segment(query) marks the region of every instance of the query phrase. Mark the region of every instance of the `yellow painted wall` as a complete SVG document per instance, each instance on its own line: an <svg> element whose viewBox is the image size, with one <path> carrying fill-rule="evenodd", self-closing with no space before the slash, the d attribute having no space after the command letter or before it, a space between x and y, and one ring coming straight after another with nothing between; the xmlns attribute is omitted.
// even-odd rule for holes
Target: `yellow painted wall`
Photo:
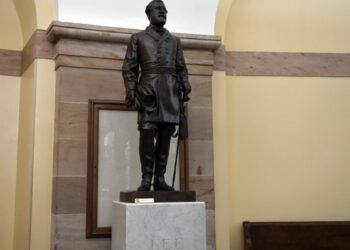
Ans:
<svg viewBox="0 0 350 250"><path fill-rule="evenodd" d="M225 38L227 22L228 15L229 15L232 3L232 2L236 0L219 0L217 10L215 24L215 34L221 36L222 40L222 43L225 43Z"/></svg>
<svg viewBox="0 0 350 250"><path fill-rule="evenodd" d="M51 236L51 213L52 191L53 157L53 136L55 88L55 81L54 62L47 60L35 60L22 76L19 103L20 108L19 115L19 134L18 147L17 164L16 190L14 214L14 235L8 240L13 242L13 249L18 250L32 249L39 250L41 249L46 250L50 248ZM5 2L9 1L16 12L7 14L12 17L18 16L17 22L17 26L4 25L3 31L6 36L11 37L11 29L21 31L20 36L21 40L16 49L21 50L30 38L36 29L46 29L53 19L53 1L41 0L28 0L24 1L20 0L4 0ZM0 48L3 43L0 42Z"/></svg>
<svg viewBox="0 0 350 250"><path fill-rule="evenodd" d="M223 217L229 220L230 247L217 242L218 250L242 250L243 236L242 221L299 221L350 220L350 129L350 78L259 77L215 76L224 73L215 72L213 78L214 142L216 205L223 212L217 221L217 237L224 239L221 233L228 229ZM313 52L338 53L348 53L350 49L350 24L348 14L350 10L350 2L343 0L308 1L254 0L233 0L226 23L223 21L225 12L218 11L216 33L220 35L224 29L224 43L228 51ZM229 184L221 183L221 179L225 172L229 174ZM228 171L221 164L225 156L228 157ZM228 210L223 209L225 195L229 201ZM219 94L226 99L226 108L221 99L215 96ZM222 122L227 124L227 131L223 132ZM227 152L221 150L225 144L230 148Z"/></svg>
<svg viewBox="0 0 350 250"><path fill-rule="evenodd" d="M34 135L35 133L33 168L33 181L32 204L31 227L31 250L45 250L50 249L51 239L51 226L52 204L52 191L53 169L53 156L54 134L55 97L55 62L52 60L45 60L41 59L35 61L36 73L36 94L35 117L35 122Z"/></svg>
<svg viewBox="0 0 350 250"><path fill-rule="evenodd" d="M212 80L213 84L212 88L213 102L213 134L214 156L214 181L215 199L216 247L220 250L228 250L230 238L229 234L230 222L229 216L230 212L230 200L231 198L228 192L230 189L230 178L229 155L229 137L227 133L229 130L227 112L228 102L226 98L227 89L226 82L225 72L214 72Z"/></svg>
<svg viewBox="0 0 350 250"><path fill-rule="evenodd" d="M228 112L227 88L225 72L214 71L212 79L213 113L213 125L214 159L214 178L215 200L215 218L216 240L216 248L219 250L230 250L230 212L231 196L228 190L230 190L230 177L229 138L228 134L229 132L227 111ZM215 28L215 34L221 36L223 44L225 44L225 40L227 21L231 5L233 0L220 0L218 4Z"/></svg>
<svg viewBox="0 0 350 250"><path fill-rule="evenodd" d="M15 203L17 156L18 123L19 104L19 96L20 78L18 77L0 76L0 143L0 195L1 199L0 212L0 249L12 249L12 241L14 233Z"/></svg>
<svg viewBox="0 0 350 250"><path fill-rule="evenodd" d="M20 97L19 129L18 154L16 188L16 198L15 221L14 250L24 250L29 249L30 235L30 226L32 203L32 197L31 199L32 191L33 162L34 142L34 128L35 106L35 67L33 63L24 73L21 80Z"/></svg>
<svg viewBox="0 0 350 250"><path fill-rule="evenodd" d="M14 250L45 250L50 249L51 237L52 191L53 159L54 129L55 99L55 78L54 61L41 59L37 59L26 71L22 77L20 103L18 154L17 187L16 196L16 213L14 243Z"/></svg>
<svg viewBox="0 0 350 250"><path fill-rule="evenodd" d="M1 36L0 43L0 49L17 50L22 50L23 44L21 28L17 13L14 5L12 0L0 0L0 32Z"/></svg>
<svg viewBox="0 0 350 250"><path fill-rule="evenodd" d="M347 0L324 0L320 1L316 0L295 0L291 1L283 0L233 0L228 20L225 34L227 50L250 51L297 52L334 52L345 53L350 51L350 27L349 22L350 2Z"/></svg>
<svg viewBox="0 0 350 250"><path fill-rule="evenodd" d="M231 196L231 249L241 249L240 245L242 240L241 230L243 221L307 221L350 220L350 129L350 87L348 78L316 78L250 77L228 77L229 113L230 138Z"/></svg>
<svg viewBox="0 0 350 250"><path fill-rule="evenodd" d="M50 24L54 19L54 12L56 7L53 3L57 1L55 0L34 0L35 2L36 11L37 15L37 29L44 29L46 30Z"/></svg>
<svg viewBox="0 0 350 250"><path fill-rule="evenodd" d="M12 250L14 233L15 209L16 179L17 171L17 150L18 130L19 108L20 77L0 76L0 196L2 200L0 207L0 249ZM20 24L15 8L11 0L2 0L0 3L0 49L15 50L22 50L22 36Z"/></svg>
<svg viewBox="0 0 350 250"><path fill-rule="evenodd" d="M19 17L23 34L23 38L24 44L28 41L36 29L46 29L54 19L54 0L12 0L14 4ZM5 0L8 1L10 0Z"/></svg>
<svg viewBox="0 0 350 250"><path fill-rule="evenodd" d="M16 9L18 16L20 21L23 39L23 44L25 45L32 35L36 29L37 25L36 15L37 17L36 8L34 2L34 0L12 0Z"/></svg>

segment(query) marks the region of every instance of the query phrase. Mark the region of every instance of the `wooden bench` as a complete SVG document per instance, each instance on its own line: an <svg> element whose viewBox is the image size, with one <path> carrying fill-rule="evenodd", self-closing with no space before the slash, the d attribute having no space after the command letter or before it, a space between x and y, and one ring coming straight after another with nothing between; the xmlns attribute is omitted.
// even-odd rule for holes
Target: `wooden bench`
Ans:
<svg viewBox="0 0 350 250"><path fill-rule="evenodd" d="M350 250L350 222L243 222L244 232L244 242L245 250Z"/></svg>

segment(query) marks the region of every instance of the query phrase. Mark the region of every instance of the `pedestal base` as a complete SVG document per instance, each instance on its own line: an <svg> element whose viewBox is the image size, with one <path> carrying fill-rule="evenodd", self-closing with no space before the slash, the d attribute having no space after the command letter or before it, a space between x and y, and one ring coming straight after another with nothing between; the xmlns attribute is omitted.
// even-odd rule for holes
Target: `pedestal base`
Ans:
<svg viewBox="0 0 350 250"><path fill-rule="evenodd" d="M205 202L165 203L141 204L114 202L112 212L112 250L202 250L206 250L206 225Z"/></svg>
<svg viewBox="0 0 350 250"><path fill-rule="evenodd" d="M155 202L195 202L196 200L196 195L195 191L142 191L144 192L138 191L124 191L120 192L120 201L123 202L130 203L134 203L136 198L153 198Z"/></svg>

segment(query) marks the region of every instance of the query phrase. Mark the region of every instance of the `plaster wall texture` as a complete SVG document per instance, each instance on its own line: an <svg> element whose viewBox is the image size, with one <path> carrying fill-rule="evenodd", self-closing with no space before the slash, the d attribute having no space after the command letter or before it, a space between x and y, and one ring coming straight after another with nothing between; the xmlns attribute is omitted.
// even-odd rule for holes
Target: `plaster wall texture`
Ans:
<svg viewBox="0 0 350 250"><path fill-rule="evenodd" d="M55 15L55 4L54 0L25 0L27 1L19 0L12 0L13 3L17 12L17 15L20 21L23 39L23 46L25 45L32 35L36 29L46 29L53 20Z"/></svg>
<svg viewBox="0 0 350 250"><path fill-rule="evenodd" d="M17 151L18 129L19 101L20 78L18 77L0 76L0 91L1 95L0 102L0 163L0 197L2 197L2 204L0 207L0 218L1 222L0 227L0 249L12 249L13 243L14 229L15 207L16 176L17 170Z"/></svg>
<svg viewBox="0 0 350 250"><path fill-rule="evenodd" d="M226 192L230 189L230 180L231 176L230 173L228 148L229 138L228 134L229 132L227 112L227 88L225 72L221 72L215 71L212 79L213 83L213 133L214 155L214 174L215 182L214 180L215 198L216 242L217 249L228 250L229 248L229 239L230 235L229 232L230 220L228 219L230 214L230 199L231 194Z"/></svg>
<svg viewBox="0 0 350 250"><path fill-rule="evenodd" d="M214 73L214 86L220 86L215 91L225 91L226 104L220 99L213 97L214 117L221 119L214 122L214 166L216 179L229 172L229 183L215 181L217 193L228 187L226 198L229 202L230 211L222 210L230 221L228 232L226 223L217 216L217 229L230 234L230 246L221 249L243 250L242 222L246 220L255 221L302 221L349 220L350 201L349 196L349 138L349 91L348 78L315 77L297 77L225 76L225 82L219 71ZM221 27L225 24L224 41L227 51L309 52L336 53L349 53L349 24L347 14L350 8L348 1L316 1L238 0L232 2L226 23L221 21L218 14L217 25ZM228 169L218 164L226 157L228 158ZM222 135L222 124L227 122L226 139ZM216 199L218 212L223 201L217 194ZM228 145L228 151L219 151L220 145ZM223 32L217 27L217 34Z"/></svg>
<svg viewBox="0 0 350 250"><path fill-rule="evenodd" d="M34 145L34 116L35 94L35 67L33 63L24 73L21 79L19 107L19 124L18 137L17 166L16 189L15 225L14 234L14 250L24 250L29 249L30 233L31 196L32 192L33 157Z"/></svg>
<svg viewBox="0 0 350 250"><path fill-rule="evenodd" d="M23 40L22 42L23 46L24 46L34 32L37 26L36 13L35 7L34 0L25 1L19 0L13 0L13 3L16 9L18 17L20 21Z"/></svg>
<svg viewBox="0 0 350 250"><path fill-rule="evenodd" d="M53 159L54 155L53 151L54 141L54 126L55 104L55 65L54 61L40 59L35 61L36 69L36 88L35 121L35 126L34 131L35 137L33 167L33 180L31 226L31 234L30 249L50 249L51 229L52 201Z"/></svg>
<svg viewBox="0 0 350 250"><path fill-rule="evenodd" d="M231 186L230 190L231 204L230 218L231 240L231 249L242 249L242 222L246 220L251 221L338 221L350 219L349 179L350 173L349 167L350 134L348 129L350 125L349 100L350 89L348 84L349 78L324 78L250 77L227 77L229 104L228 116L230 131L229 145Z"/></svg>
<svg viewBox="0 0 350 250"><path fill-rule="evenodd" d="M258 1L256 0L235 0L232 3L227 21L225 39L226 49L229 51L258 51L281 52L321 52L348 53L350 50L350 29L349 20L350 2L346 0L325 0L321 2L316 0L301 1L303 0L289 1L265 0Z"/></svg>
<svg viewBox="0 0 350 250"><path fill-rule="evenodd" d="M232 3L232 1L236 1L234 0L220 0L217 7L215 19L215 27L214 25L215 35L221 36L223 45L225 42L226 28L228 24L227 19L229 15Z"/></svg>
<svg viewBox="0 0 350 250"><path fill-rule="evenodd" d="M22 34L20 22L17 14L16 9L12 1L13 0L2 0L0 3L0 32L1 36L0 43L0 49L15 50L21 50L23 47Z"/></svg>
<svg viewBox="0 0 350 250"><path fill-rule="evenodd" d="M14 240L14 250L18 249L22 250L29 249L49 249L50 245L51 231L51 216L53 161L53 148L55 89L55 79L54 62L50 60L37 59L24 73L21 81L19 117L19 132L17 163L15 219Z"/></svg>
<svg viewBox="0 0 350 250"><path fill-rule="evenodd" d="M2 222L0 226L0 249L12 249L13 245L15 213L15 199L16 185L17 163L18 118L19 114L19 98L21 77L0 76L0 163L0 195L2 198L2 204L0 207L0 221ZM11 50L22 50L22 36L20 24L15 8L11 0L5 0L0 2L0 32L1 36L0 43L0 49Z"/></svg>

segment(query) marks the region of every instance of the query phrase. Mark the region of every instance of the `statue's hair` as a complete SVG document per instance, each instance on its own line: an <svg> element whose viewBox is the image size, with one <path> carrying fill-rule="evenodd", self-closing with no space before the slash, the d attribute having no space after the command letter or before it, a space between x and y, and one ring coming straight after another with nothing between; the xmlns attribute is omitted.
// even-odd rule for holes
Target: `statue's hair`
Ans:
<svg viewBox="0 0 350 250"><path fill-rule="evenodd" d="M145 12L148 18L149 18L150 14L150 13L154 7L155 4L159 2L163 3L165 5L163 1L161 0L152 0L146 7Z"/></svg>

